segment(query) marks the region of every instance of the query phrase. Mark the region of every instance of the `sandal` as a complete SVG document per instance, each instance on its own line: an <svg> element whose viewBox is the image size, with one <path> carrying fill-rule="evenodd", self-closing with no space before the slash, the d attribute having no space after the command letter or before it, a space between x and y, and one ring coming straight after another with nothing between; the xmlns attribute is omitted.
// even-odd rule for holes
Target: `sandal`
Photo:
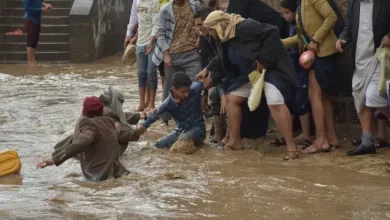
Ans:
<svg viewBox="0 0 390 220"><path fill-rule="evenodd" d="M301 153L308 154L323 153L327 153L331 151L331 149L330 145L328 149L324 149L319 146L318 145L318 144L314 142L311 146L307 147L305 150L301 151ZM314 149L315 150L310 150L310 149Z"/></svg>
<svg viewBox="0 0 390 220"><path fill-rule="evenodd" d="M313 144L311 140L307 139L304 139L303 141L302 139L298 145L303 146L302 150L303 149L305 149Z"/></svg>
<svg viewBox="0 0 390 220"><path fill-rule="evenodd" d="M285 156L284 156L283 160L287 161L288 160L294 160L299 158L299 154L298 151L294 150L288 150Z"/></svg>
<svg viewBox="0 0 390 220"><path fill-rule="evenodd" d="M277 138L274 140L270 142L272 144L279 147L282 146L286 145L286 141L285 141L284 137L280 137L278 138Z"/></svg>
<svg viewBox="0 0 390 220"><path fill-rule="evenodd" d="M383 139L378 137L379 138L375 138L374 141L374 146L377 148L381 148L388 147L388 143L387 141Z"/></svg>

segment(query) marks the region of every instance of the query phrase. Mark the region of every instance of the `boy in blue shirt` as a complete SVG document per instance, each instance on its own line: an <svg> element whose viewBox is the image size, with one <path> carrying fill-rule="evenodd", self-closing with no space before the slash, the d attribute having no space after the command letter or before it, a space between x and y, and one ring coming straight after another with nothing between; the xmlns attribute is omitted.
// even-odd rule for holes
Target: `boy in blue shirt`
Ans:
<svg viewBox="0 0 390 220"><path fill-rule="evenodd" d="M302 140L300 144L306 147L310 146L312 143L310 139L310 117L309 119L310 105L308 95L308 72L302 69L299 63L300 53L298 48L292 48L288 50L296 71L297 87L297 91L295 99L295 105L289 107L292 113L300 119L302 130ZM280 3L284 19L290 24L290 33L289 31L290 38L296 34L296 23L295 25L296 12L298 5L297 0L282 0Z"/></svg>
<svg viewBox="0 0 390 220"><path fill-rule="evenodd" d="M36 64L36 57L35 59L36 52L36 48L38 44L41 27L41 13L42 11L46 12L52 10L52 5L43 3L43 0L23 0L25 13L24 18L24 23L26 31L27 46L27 50L28 64L32 65Z"/></svg>
<svg viewBox="0 0 390 220"><path fill-rule="evenodd" d="M159 115L166 112L170 114L175 121L177 126L173 132L167 136L158 140L155 145L156 148L161 149L169 149L175 142L180 140L193 141L193 144L197 147L201 145L206 137L205 124L202 114L201 103L201 93L204 87L203 83L197 82L192 83L191 79L183 72L178 72L173 76L172 83L172 87L167 98L158 109L153 112L139 127L140 134L144 133L149 127L152 124L157 120Z"/></svg>

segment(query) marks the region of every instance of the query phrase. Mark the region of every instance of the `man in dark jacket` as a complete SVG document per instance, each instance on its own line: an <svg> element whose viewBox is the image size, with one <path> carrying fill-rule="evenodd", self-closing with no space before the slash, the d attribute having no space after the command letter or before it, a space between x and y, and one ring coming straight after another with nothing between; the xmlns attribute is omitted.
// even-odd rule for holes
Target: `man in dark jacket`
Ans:
<svg viewBox="0 0 390 220"><path fill-rule="evenodd" d="M225 145L225 149L241 149L242 145L239 132L242 115L240 107L241 103L248 97L251 86L249 82L248 75L256 69L260 71L267 69L264 88L265 94L270 111L279 129L286 139L288 152L285 158L286 160L298 158L295 142L292 135L292 125L290 113L285 103L292 102L292 96L295 92L296 81L294 68L287 52L280 41L278 29L271 25L263 24L251 19L243 19L240 15L228 14L222 11L215 11L210 14L204 22L204 26L208 28L211 36L220 41L218 48L218 57L211 62L212 66L220 66L215 69L223 69L220 76L212 74L211 77L214 84L221 84L227 100L228 131L230 136L229 141ZM205 78L205 74L197 78Z"/></svg>
<svg viewBox="0 0 390 220"><path fill-rule="evenodd" d="M336 44L336 48L341 52L343 51L342 46L351 41L352 54L354 69L354 73L352 82L353 94L356 108L360 116L360 120L362 128L362 143L352 150L347 152L347 156L353 156L365 154L373 154L377 152L372 139L371 129L373 115L370 108L375 108L381 111L388 119L390 115L387 105L387 99L379 93L378 88L380 73L380 66L377 61L375 55L376 49L381 46L386 47L390 47L390 1L386 0L348 0L347 23Z"/></svg>
<svg viewBox="0 0 390 220"><path fill-rule="evenodd" d="M59 166L67 160L78 155L79 155L81 168L84 176L87 180L94 181L102 181L120 177L125 174L129 173L119 160L120 152L117 136L117 130L120 123L115 123L110 117L102 116L104 105L101 99L94 97L88 97L84 100L83 107L83 118L79 121L80 133L74 139L71 145L59 152L50 159L47 159L38 163L36 168L43 168L54 165Z"/></svg>
<svg viewBox="0 0 390 220"><path fill-rule="evenodd" d="M229 5L227 11L229 13L238 14L245 18L251 18L261 23L265 23L273 25L279 28L280 37L283 39L289 37L289 25L283 18L281 14L271 7L265 3L259 0L230 0Z"/></svg>

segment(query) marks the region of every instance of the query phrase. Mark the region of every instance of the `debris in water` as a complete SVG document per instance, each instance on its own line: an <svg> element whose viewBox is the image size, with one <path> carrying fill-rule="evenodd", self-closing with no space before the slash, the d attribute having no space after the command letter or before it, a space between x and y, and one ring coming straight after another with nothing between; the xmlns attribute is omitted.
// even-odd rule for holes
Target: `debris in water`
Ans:
<svg viewBox="0 0 390 220"><path fill-rule="evenodd" d="M185 179L185 176L183 174L179 173L167 172L168 173L164 173L164 177L168 180L174 180L181 179Z"/></svg>

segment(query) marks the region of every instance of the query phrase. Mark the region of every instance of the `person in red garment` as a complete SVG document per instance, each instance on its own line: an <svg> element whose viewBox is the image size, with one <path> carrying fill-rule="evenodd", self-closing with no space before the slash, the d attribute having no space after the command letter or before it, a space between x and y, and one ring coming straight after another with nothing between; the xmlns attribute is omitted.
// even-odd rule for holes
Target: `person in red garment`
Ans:
<svg viewBox="0 0 390 220"><path fill-rule="evenodd" d="M119 160L120 154L120 147L118 142L117 133L120 128L120 122L115 122L108 116L103 116L104 102L97 97L86 97L84 101L82 115L84 116L79 123L80 132L74 139L71 145L63 149L49 159L43 160L36 165L37 168L43 168L54 165L59 166L69 159L78 155L80 159L80 164L82 172L85 178L90 181L101 181L118 178L129 173Z"/></svg>

